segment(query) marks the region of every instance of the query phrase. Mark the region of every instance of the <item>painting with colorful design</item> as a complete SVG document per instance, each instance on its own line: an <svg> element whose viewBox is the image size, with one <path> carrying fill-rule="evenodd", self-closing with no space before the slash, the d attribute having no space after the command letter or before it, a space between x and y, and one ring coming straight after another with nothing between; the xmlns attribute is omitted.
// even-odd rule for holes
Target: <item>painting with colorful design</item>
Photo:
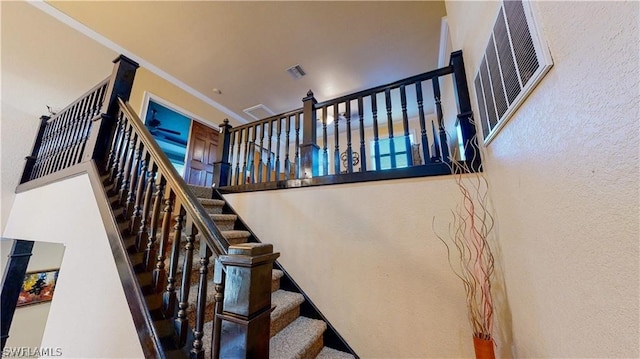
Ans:
<svg viewBox="0 0 640 359"><path fill-rule="evenodd" d="M40 303L52 300L58 276L59 269L30 272L26 273L23 283L21 291L18 298L17 307Z"/></svg>

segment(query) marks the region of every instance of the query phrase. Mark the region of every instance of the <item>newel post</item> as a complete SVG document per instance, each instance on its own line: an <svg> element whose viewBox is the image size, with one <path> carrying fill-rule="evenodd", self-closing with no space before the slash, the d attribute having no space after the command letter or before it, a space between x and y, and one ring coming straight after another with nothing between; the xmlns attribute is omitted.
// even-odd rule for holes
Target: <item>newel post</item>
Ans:
<svg viewBox="0 0 640 359"><path fill-rule="evenodd" d="M229 162L229 158L231 143L231 131L232 127L229 123L229 119L225 119L223 123L220 127L219 144L217 150L217 155L218 161L214 162L213 175L213 181L214 187L228 186L230 179L230 173L231 165Z"/></svg>
<svg viewBox="0 0 640 359"><path fill-rule="evenodd" d="M457 117L461 131L465 152L465 160L472 161L471 168L477 171L481 165L481 161L476 132L475 122L473 116L469 92L464 64L462 51L458 50L451 54L450 63L454 70L453 74L454 88L458 113Z"/></svg>
<svg viewBox="0 0 640 359"><path fill-rule="evenodd" d="M26 162L20 182L20 184L24 183L29 181L31 177L31 173L33 172L36 161L42 142L46 127L50 118L49 116L40 116L40 123L36 138L33 147L31 155L30 155L25 158Z"/></svg>
<svg viewBox="0 0 640 359"><path fill-rule="evenodd" d="M114 65L100 113L93 121L89 139L87 140L86 149L82 159L83 162L92 159L100 162L104 161L114 132L117 121L118 113L118 97L127 102L130 96L136 71L139 66L136 62L122 55L121 55L113 61Z"/></svg>
<svg viewBox="0 0 640 359"><path fill-rule="evenodd" d="M4 350L9 334L12 321L23 282L32 253L34 242L25 240L15 240L12 247L3 275L2 281L3 285L0 297L1 297L1 346L0 350Z"/></svg>
<svg viewBox="0 0 640 359"><path fill-rule="evenodd" d="M271 279L273 262L279 257L279 253L274 253L272 244L254 243L246 243L229 247L228 254L219 257L221 262L226 268L226 284L224 289L223 312L218 316L222 321L222 327L220 341L220 358L269 358L269 352L271 300Z"/></svg>
<svg viewBox="0 0 640 359"><path fill-rule="evenodd" d="M301 178L310 178L318 176L319 172L319 166L318 159L319 147L317 144L317 126L315 106L317 102L312 91L309 90L306 97L303 100L303 132L302 143L300 147L301 160L300 169L302 171Z"/></svg>

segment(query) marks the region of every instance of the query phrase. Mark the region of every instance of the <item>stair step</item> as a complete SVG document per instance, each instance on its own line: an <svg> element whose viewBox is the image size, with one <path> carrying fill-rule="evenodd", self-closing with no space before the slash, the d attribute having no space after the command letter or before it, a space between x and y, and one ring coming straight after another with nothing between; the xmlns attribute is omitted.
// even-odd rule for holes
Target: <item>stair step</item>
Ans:
<svg viewBox="0 0 640 359"><path fill-rule="evenodd" d="M277 269L273 269L272 272L272 279L271 292L274 292L280 289L280 280L283 276L284 275L283 271Z"/></svg>
<svg viewBox="0 0 640 359"><path fill-rule="evenodd" d="M276 307L271 313L271 317L270 336L272 337L296 319L300 314L300 304L304 303L304 298L302 294L282 290L278 290L272 293L271 298L272 307Z"/></svg>
<svg viewBox="0 0 640 359"><path fill-rule="evenodd" d="M220 231L228 231L233 230L238 216L233 214L210 214L211 219L215 222Z"/></svg>
<svg viewBox="0 0 640 359"><path fill-rule="evenodd" d="M246 243L251 235L250 232L246 231L238 230L224 230L226 231L221 231L222 234L227 240L231 245L243 243Z"/></svg>
<svg viewBox="0 0 640 359"><path fill-rule="evenodd" d="M225 204L225 200L210 199L204 198L200 198L198 199L208 213L213 214L220 214L222 213L222 209Z"/></svg>
<svg viewBox="0 0 640 359"><path fill-rule="evenodd" d="M206 187L190 185L187 185L187 187L196 197L201 198L212 198L213 196L213 189L210 187Z"/></svg>
<svg viewBox="0 0 640 359"><path fill-rule="evenodd" d="M306 317L300 317L270 339L270 351L269 358L274 359L310 359L314 358L319 354L323 347L323 334L327 327L325 321L311 319Z"/></svg>
<svg viewBox="0 0 640 359"><path fill-rule="evenodd" d="M316 358L317 359L354 359L356 358L352 355L332 348L326 347L324 347Z"/></svg>

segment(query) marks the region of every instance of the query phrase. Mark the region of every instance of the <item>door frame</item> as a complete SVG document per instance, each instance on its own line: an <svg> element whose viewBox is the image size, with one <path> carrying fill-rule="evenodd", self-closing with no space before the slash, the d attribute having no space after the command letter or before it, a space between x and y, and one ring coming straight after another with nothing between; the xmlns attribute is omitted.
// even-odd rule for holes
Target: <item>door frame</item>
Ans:
<svg viewBox="0 0 640 359"><path fill-rule="evenodd" d="M190 141L193 128L192 124L194 121L218 131L220 130L218 126L213 125L202 118L183 108L163 98L148 91L144 91L140 116L144 123L146 118L150 101L153 101L178 113L190 119L192 123L190 125L187 140L187 145L184 160L185 164L187 163L187 159L190 149L191 144ZM182 173L179 174L184 178L186 171L186 165Z"/></svg>

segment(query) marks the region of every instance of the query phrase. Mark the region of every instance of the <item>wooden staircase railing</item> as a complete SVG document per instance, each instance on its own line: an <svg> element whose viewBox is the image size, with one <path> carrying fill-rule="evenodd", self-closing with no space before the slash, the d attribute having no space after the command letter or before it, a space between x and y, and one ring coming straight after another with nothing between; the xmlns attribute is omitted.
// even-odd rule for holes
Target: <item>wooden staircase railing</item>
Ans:
<svg viewBox="0 0 640 359"><path fill-rule="evenodd" d="M449 174L452 151L474 171L482 170L462 55L461 50L451 54L450 65L388 84L318 103L311 90L303 100L302 108L233 128L226 123L222 126L223 150L219 151L220 162L215 165L225 170L217 171L214 181L224 192L236 192L387 179ZM442 101L441 81L450 81L457 108L456 129L446 129ZM428 94L432 96L434 117L430 122L425 114Z"/></svg>

